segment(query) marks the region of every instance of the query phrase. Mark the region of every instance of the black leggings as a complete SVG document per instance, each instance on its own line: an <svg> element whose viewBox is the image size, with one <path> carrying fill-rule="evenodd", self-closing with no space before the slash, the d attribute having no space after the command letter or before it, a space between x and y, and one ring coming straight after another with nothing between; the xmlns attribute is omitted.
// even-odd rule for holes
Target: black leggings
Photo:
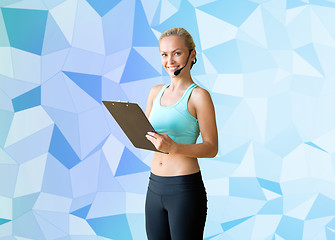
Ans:
<svg viewBox="0 0 335 240"><path fill-rule="evenodd" d="M202 240L207 213L207 194L202 180L201 171L193 174L187 175L167 177L159 176L151 173L149 179L149 184L146 198L145 209L146 230L148 239L151 240Z"/></svg>

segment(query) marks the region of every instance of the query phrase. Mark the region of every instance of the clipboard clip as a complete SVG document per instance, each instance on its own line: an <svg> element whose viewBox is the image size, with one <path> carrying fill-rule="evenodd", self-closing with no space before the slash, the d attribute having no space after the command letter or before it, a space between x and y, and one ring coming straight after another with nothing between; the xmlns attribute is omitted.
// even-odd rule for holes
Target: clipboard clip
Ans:
<svg viewBox="0 0 335 240"><path fill-rule="evenodd" d="M127 108L128 106L129 101L123 101L119 100L116 102L125 103L126 103ZM114 103L111 104L114 105Z"/></svg>

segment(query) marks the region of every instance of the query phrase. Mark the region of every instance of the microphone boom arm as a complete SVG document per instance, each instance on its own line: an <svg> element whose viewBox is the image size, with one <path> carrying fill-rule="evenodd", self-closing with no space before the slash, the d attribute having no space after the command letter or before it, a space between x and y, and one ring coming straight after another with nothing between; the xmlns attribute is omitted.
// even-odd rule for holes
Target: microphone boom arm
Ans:
<svg viewBox="0 0 335 240"><path fill-rule="evenodd" d="M189 49L189 54L187 58L186 64L181 68L175 71L174 72L175 77L176 76L180 74L181 70L185 68L187 64L191 53L193 49L191 49L190 51Z"/></svg>

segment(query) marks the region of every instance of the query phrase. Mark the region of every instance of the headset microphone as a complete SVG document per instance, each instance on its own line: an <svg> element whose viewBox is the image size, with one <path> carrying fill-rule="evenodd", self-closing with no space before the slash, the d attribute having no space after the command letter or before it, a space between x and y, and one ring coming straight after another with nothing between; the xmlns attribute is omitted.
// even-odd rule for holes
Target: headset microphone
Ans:
<svg viewBox="0 0 335 240"><path fill-rule="evenodd" d="M192 48L189 52L189 54L187 58L186 64L181 68L175 71L174 72L175 77L176 76L180 74L181 70L185 68L188 62L190 55L192 51Z"/></svg>

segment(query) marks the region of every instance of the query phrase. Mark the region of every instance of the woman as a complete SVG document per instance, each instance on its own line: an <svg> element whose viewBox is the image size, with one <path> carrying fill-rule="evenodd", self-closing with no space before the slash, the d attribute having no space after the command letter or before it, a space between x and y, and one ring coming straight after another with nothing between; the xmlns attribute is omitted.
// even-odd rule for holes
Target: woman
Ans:
<svg viewBox="0 0 335 240"><path fill-rule="evenodd" d="M149 94L146 110L146 115L157 132L148 132L146 136L160 152L155 152L151 168L150 178L146 200L145 210L147 235L149 240L163 240L167 239L180 240L192 240L203 239L203 234L207 213L207 195L203 182L197 158L211 158L216 156L218 149L218 141L214 107L209 93L195 84L191 78L190 70L196 61L195 45L191 36L184 28L172 28L162 34L159 40L159 46L162 64L172 79L169 85L158 85L153 87ZM202 143L195 143L201 131Z"/></svg>

